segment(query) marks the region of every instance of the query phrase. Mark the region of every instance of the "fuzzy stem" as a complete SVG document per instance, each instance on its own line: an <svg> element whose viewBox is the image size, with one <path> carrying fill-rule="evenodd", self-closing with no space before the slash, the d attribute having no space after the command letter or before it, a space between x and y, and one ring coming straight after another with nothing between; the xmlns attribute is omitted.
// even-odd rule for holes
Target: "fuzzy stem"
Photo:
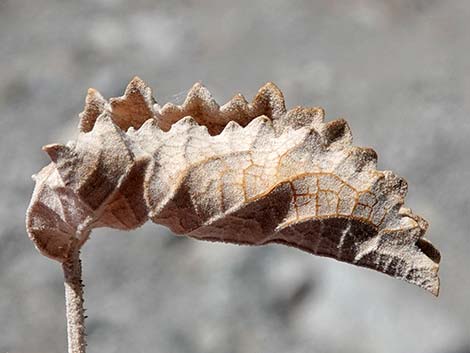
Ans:
<svg viewBox="0 0 470 353"><path fill-rule="evenodd" d="M83 297L82 270L79 249L71 252L68 259L62 265L64 273L65 294L66 304L67 329L68 343L68 353L86 353L86 344L84 316Z"/></svg>

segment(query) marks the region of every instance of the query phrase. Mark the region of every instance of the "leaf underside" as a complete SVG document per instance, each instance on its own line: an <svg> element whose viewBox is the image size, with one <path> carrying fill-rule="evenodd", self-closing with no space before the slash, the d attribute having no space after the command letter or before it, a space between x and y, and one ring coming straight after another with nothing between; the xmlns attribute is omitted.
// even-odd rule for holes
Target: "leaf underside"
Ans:
<svg viewBox="0 0 470 353"><path fill-rule="evenodd" d="M28 233L41 253L62 262L66 260L72 250L86 241L92 228L107 227L128 230L136 228L149 219L170 228L173 232L199 239L253 245L276 243L288 245L318 255L373 269L417 285L438 296L440 253L423 237L428 223L403 206L407 185L405 180L388 171L376 171L377 155L372 149L352 146L351 132L345 120L325 122L322 108L295 108L287 111L282 94L271 82L261 88L250 104L239 94L222 107L218 105L205 87L195 84L182 105L158 105L144 82L135 77L122 97L106 100L94 89L89 90L84 111L80 114L79 137L66 145L54 144L43 147L53 161L35 176L36 185L27 215Z"/></svg>

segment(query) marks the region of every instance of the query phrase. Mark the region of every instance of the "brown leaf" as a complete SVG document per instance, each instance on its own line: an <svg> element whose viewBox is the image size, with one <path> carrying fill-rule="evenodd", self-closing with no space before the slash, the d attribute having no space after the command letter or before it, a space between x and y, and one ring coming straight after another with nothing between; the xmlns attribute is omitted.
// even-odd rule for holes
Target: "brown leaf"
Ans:
<svg viewBox="0 0 470 353"><path fill-rule="evenodd" d="M94 89L89 92L80 125L81 131L76 141L63 145L49 145L44 148L54 161L36 176L36 186L27 217L27 227L31 238L42 253L62 262L66 259L72 243L81 246L87 239L91 229L104 226L128 230L138 227L149 218L154 222L168 226L172 231L200 239L254 245L281 243L318 255L373 269L415 284L437 295L439 290L439 252L423 237L428 224L403 206L407 186L404 180L387 171L376 171L377 154L371 149L354 147L348 124L343 119L325 123L323 109L298 107L286 112L283 95L276 86L270 83L262 87L251 104L239 94L220 108L206 88L198 83L192 88L182 106L154 104L150 89L137 77L129 85L123 97L111 99L109 104Z"/></svg>

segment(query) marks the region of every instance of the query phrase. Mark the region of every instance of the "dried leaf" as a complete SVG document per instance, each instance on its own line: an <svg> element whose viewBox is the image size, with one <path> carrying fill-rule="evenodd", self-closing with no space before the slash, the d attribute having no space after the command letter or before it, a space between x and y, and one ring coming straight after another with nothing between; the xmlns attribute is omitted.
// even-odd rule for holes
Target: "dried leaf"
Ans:
<svg viewBox="0 0 470 353"><path fill-rule="evenodd" d="M27 216L27 227L30 236L41 253L64 263L71 251L86 242L92 228L107 227L129 230L140 226L148 219L168 227L174 232L199 239L253 245L279 243L295 247L311 253L370 268L415 284L437 295L439 290L439 252L423 237L428 223L403 206L408 184L390 171L376 171L376 153L371 149L352 146L352 136L346 121L340 120L325 123L323 109L298 107L286 112L283 95L276 86L270 83L261 88L251 105L239 94L221 108L201 84L194 85L182 106L167 104L162 107L154 103L150 89L137 77L128 86L124 96L110 99L109 104L96 90L89 90L77 140L66 145L53 144L43 147L53 161L36 175L36 186Z"/></svg>

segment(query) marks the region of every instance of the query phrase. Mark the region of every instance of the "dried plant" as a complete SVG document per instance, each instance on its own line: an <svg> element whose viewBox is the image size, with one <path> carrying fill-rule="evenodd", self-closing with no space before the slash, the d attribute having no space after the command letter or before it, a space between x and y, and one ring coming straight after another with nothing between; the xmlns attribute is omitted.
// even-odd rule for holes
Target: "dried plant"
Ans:
<svg viewBox="0 0 470 353"><path fill-rule="evenodd" d="M376 154L371 148L352 147L352 135L345 120L337 120L325 123L323 109L298 107L287 111L282 94L271 82L261 88L250 105L240 94L221 107L214 101L207 89L199 84L194 85L182 106L167 104L161 107L152 99L151 90L139 79L135 77L128 86L124 96L107 101L94 89L89 90L84 111L80 115L80 132L77 140L64 145L53 144L43 147L53 161L35 176L36 185L27 216L27 232L41 253L62 263L65 275L69 352L85 352L81 274L79 252L93 228L106 227L129 230L139 227L149 218L154 222L169 227L173 232L199 239L253 245L280 243L356 265L373 269L417 285L438 296L440 253L423 237L427 227L427 222L403 206L407 183L390 171L376 171Z"/></svg>

